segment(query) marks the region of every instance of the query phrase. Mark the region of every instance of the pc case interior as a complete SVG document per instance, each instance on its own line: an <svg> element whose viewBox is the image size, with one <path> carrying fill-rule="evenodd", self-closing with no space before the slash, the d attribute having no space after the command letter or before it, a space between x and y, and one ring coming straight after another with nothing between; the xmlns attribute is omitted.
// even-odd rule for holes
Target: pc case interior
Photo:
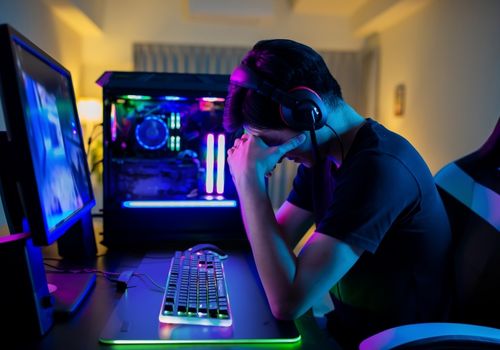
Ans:
<svg viewBox="0 0 500 350"><path fill-rule="evenodd" d="M106 72L96 81L103 88L103 205L104 245L116 245L201 242L243 241L244 234L237 195L226 162L226 151L232 144L231 136L224 132L222 121L224 103L227 92L228 75L220 75L136 72Z"/></svg>

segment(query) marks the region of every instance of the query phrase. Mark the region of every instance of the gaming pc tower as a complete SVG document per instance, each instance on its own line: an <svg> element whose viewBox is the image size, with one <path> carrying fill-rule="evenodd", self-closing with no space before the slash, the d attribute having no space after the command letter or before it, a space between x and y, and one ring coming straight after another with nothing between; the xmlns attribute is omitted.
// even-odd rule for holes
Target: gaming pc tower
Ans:
<svg viewBox="0 0 500 350"><path fill-rule="evenodd" d="M104 245L169 244L186 244L203 241L236 243L244 240L244 233L237 196L226 162L226 151L232 144L231 135L225 134L222 123L224 102L227 94L228 76L224 75L133 72L106 72L96 81L103 89L103 130L104 140L103 207Z"/></svg>

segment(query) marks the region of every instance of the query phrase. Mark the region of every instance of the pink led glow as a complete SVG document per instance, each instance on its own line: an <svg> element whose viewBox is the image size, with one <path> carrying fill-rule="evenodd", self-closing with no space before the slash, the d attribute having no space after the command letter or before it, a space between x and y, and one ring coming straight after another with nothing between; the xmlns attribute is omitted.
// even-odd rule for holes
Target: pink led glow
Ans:
<svg viewBox="0 0 500 350"><path fill-rule="evenodd" d="M225 155L225 134L218 134L217 151L217 172L216 189L218 195L224 193L224 181Z"/></svg>
<svg viewBox="0 0 500 350"><path fill-rule="evenodd" d="M110 120L111 118L111 139L112 141L116 141L117 135L117 130L116 111L115 104L112 104L111 107Z"/></svg>
<svg viewBox="0 0 500 350"><path fill-rule="evenodd" d="M201 100L205 102L224 102L225 100L224 98L216 97L202 97Z"/></svg>
<svg viewBox="0 0 500 350"><path fill-rule="evenodd" d="M206 183L205 185L206 189L206 193L211 194L214 190L214 160L215 162L214 155L214 134L207 134L207 144L206 167Z"/></svg>

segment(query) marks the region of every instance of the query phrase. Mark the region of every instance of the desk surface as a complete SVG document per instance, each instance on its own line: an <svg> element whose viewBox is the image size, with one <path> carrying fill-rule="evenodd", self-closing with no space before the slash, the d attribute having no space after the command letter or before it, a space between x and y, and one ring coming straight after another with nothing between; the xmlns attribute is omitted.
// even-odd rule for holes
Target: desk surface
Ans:
<svg viewBox="0 0 500 350"><path fill-rule="evenodd" d="M116 286L101 275L98 275L96 284L88 298L83 303L76 314L67 319L57 320L51 330L44 336L36 340L31 340L16 336L18 340L14 347L8 348L29 349L48 349L55 350L62 349L81 350L121 348L134 349L142 348L141 346L129 345L107 345L99 343L98 339L108 319L124 293L116 291ZM95 268L99 270L113 272L136 268L141 262L144 256L144 252L118 251L109 251L102 245L98 243L98 256L95 262ZM324 331L320 329L311 313L307 313L299 319L295 321L302 338L301 342L289 348L292 349L319 349L323 348L336 349L336 344L328 338ZM256 346L248 345L229 345L224 346L210 345L147 345L148 349L172 348L193 349L255 349L277 349L276 345L271 344L267 347L262 344ZM43 251L46 256L54 253L55 249ZM96 233L97 239L100 243L100 235Z"/></svg>

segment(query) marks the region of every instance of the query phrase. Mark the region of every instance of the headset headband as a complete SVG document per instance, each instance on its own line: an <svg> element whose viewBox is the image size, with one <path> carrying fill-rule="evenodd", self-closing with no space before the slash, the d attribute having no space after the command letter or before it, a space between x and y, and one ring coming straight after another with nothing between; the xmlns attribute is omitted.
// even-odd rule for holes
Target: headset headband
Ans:
<svg viewBox="0 0 500 350"><path fill-rule="evenodd" d="M260 94L269 97L274 101L288 108L294 108L298 105L299 101L280 89L260 78L248 67L242 64L236 67L231 75L230 81L232 84L254 90Z"/></svg>

